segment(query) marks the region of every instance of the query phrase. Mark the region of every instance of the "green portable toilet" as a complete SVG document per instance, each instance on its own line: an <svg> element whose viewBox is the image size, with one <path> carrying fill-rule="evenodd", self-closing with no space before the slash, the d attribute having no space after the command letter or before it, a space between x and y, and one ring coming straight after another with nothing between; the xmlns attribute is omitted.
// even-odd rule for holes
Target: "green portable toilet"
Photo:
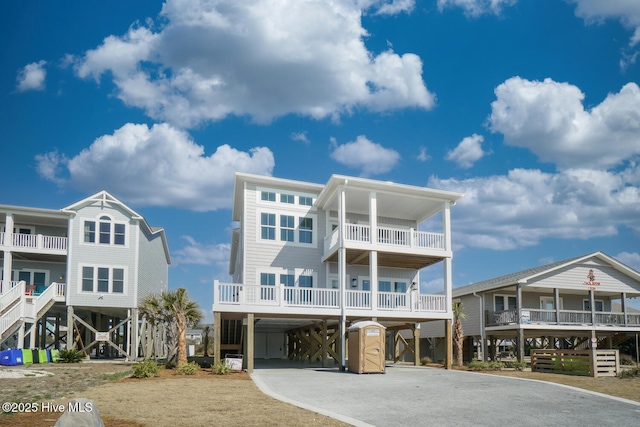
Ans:
<svg viewBox="0 0 640 427"><path fill-rule="evenodd" d="M31 364L33 363L33 359L32 352L30 349L22 349L22 354L23 364Z"/></svg>
<svg viewBox="0 0 640 427"><path fill-rule="evenodd" d="M47 355L47 350L45 349L39 349L38 352L39 363L44 364L48 363L49 361L49 359Z"/></svg>
<svg viewBox="0 0 640 427"><path fill-rule="evenodd" d="M52 349L50 350L51 362L56 363L59 359L59 350L55 349Z"/></svg>

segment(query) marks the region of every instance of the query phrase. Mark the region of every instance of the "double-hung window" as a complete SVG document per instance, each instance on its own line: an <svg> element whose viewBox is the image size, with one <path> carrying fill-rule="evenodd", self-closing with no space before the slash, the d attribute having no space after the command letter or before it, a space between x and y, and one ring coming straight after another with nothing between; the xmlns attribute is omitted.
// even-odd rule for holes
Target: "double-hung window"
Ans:
<svg viewBox="0 0 640 427"><path fill-rule="evenodd" d="M262 239L269 240L275 240L276 222L276 218L275 214L265 213L261 213L261 233Z"/></svg>
<svg viewBox="0 0 640 427"><path fill-rule="evenodd" d="M115 223L107 216L101 216L98 221L84 221L83 238L83 243L97 243L105 245L126 245L126 225L123 223Z"/></svg>
<svg viewBox="0 0 640 427"><path fill-rule="evenodd" d="M295 220L294 216L284 215L280 215L280 221L281 241L294 242Z"/></svg>
<svg viewBox="0 0 640 427"><path fill-rule="evenodd" d="M295 198L295 196L290 194L286 194L282 193L280 196L280 202L283 203L290 204L294 204Z"/></svg>
<svg viewBox="0 0 640 427"><path fill-rule="evenodd" d="M87 243L95 243L96 223L95 221L85 221L84 224L84 242Z"/></svg>
<svg viewBox="0 0 640 427"><path fill-rule="evenodd" d="M517 308L516 296L496 295L494 297L494 307L495 311L513 310Z"/></svg>
<svg viewBox="0 0 640 427"><path fill-rule="evenodd" d="M116 293L124 294L124 269L120 268L103 267L83 266L81 271L82 276L81 280L83 292Z"/></svg>
<svg viewBox="0 0 640 427"><path fill-rule="evenodd" d="M300 218L299 229L299 243L305 243L312 244L313 226L313 219L308 217L303 217L305 218Z"/></svg>
<svg viewBox="0 0 640 427"><path fill-rule="evenodd" d="M311 197L300 196L299 199L299 205L308 206L312 206L313 204L313 198Z"/></svg>
<svg viewBox="0 0 640 427"><path fill-rule="evenodd" d="M275 192L263 191L261 193L261 200L275 202L276 198L276 194Z"/></svg>

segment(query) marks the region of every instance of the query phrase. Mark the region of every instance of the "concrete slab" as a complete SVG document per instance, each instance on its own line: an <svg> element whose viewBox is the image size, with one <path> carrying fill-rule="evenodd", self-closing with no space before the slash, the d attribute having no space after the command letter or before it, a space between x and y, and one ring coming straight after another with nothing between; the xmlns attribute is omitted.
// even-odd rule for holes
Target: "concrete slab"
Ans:
<svg viewBox="0 0 640 427"><path fill-rule="evenodd" d="M279 399L337 418L354 425L395 426L472 426L516 425L521 426L558 425L569 426L640 426L640 403L555 384L463 371L448 371L443 369L393 365L387 367L386 374L358 374L339 372L337 368L325 369L311 366L293 368L284 363L259 366L252 375L256 383L265 392Z"/></svg>

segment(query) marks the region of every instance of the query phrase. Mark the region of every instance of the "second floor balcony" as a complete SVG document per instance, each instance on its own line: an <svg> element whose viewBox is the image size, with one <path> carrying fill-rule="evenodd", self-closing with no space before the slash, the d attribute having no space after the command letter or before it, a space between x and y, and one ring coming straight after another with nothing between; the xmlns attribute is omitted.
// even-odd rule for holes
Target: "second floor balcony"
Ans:
<svg viewBox="0 0 640 427"><path fill-rule="evenodd" d="M608 326L613 326L617 327L621 326L636 327L640 327L640 314L634 313L633 314L620 312L609 312L597 311L593 313L590 311L566 310L554 310L532 309L524 308L520 310L515 309L499 311L486 311L485 324L488 328L494 326L516 325L520 324L525 325L533 324L538 325Z"/></svg>
<svg viewBox="0 0 640 427"><path fill-rule="evenodd" d="M12 248L16 250L28 252L47 253L52 253L62 255L66 254L68 241L67 237L61 236L53 236L38 234L30 234L12 233L10 239L8 234L4 232L0 232L0 246L8 249Z"/></svg>
<svg viewBox="0 0 640 427"><path fill-rule="evenodd" d="M325 315L339 315L341 308L340 289L287 287L281 285L269 286L214 282L214 311L221 311L266 313L291 314L299 313ZM448 313L445 295L420 294L416 291L400 292L377 292L358 290L345 290L344 308L349 316L386 316L414 318L419 317L426 317L430 314L441 316Z"/></svg>

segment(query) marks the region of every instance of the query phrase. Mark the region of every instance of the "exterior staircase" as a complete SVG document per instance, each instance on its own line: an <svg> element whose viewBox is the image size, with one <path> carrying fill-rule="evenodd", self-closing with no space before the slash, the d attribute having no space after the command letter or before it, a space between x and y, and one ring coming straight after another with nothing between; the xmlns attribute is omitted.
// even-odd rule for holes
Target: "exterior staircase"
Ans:
<svg viewBox="0 0 640 427"><path fill-rule="evenodd" d="M26 323L34 324L57 302L65 302L65 295L66 285L61 283L53 283L46 288L40 295L26 295L26 285L24 281L19 282L8 291L0 296L0 345L15 335L22 326ZM18 343L18 347L22 347L22 343Z"/></svg>

